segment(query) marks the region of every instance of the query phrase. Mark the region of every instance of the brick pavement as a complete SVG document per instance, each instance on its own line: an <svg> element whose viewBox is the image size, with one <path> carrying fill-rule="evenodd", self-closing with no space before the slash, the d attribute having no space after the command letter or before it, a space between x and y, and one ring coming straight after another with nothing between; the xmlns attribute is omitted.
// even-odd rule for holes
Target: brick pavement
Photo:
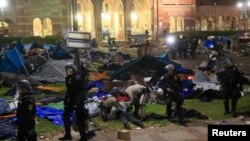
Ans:
<svg viewBox="0 0 250 141"><path fill-rule="evenodd" d="M131 139L130 141L207 141L207 127L208 123L201 123L203 124L197 123L191 123L186 127L185 127L173 124L163 127L151 127L144 129L137 130L135 129L130 131ZM117 138L117 132L103 133L98 131L98 133L96 130L96 136L91 139L90 141L119 141ZM240 118L236 118L223 121L223 124L249 124L250 118L242 118L238 117ZM79 133L77 132L72 131L73 141L75 141L79 140ZM214 122L210 124L220 124L221 121L217 121L219 122ZM45 139L42 141L47 140L52 140L56 141L58 139L54 138L56 139Z"/></svg>

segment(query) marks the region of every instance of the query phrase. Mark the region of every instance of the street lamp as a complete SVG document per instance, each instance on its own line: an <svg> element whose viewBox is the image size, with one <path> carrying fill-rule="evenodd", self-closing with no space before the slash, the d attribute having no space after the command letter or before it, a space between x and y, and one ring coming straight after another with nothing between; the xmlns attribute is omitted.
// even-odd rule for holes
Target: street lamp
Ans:
<svg viewBox="0 0 250 141"><path fill-rule="evenodd" d="M0 0L1 16L1 20L2 28L2 32L4 35L4 25L3 12L4 7L6 7L7 3L7 1L5 0Z"/></svg>
<svg viewBox="0 0 250 141"><path fill-rule="evenodd" d="M246 27L247 15L247 7L249 7L250 5L250 1L244 0L246 1L240 2L237 4L237 7L241 8L239 9L243 11L243 19L244 29L244 33L246 31Z"/></svg>

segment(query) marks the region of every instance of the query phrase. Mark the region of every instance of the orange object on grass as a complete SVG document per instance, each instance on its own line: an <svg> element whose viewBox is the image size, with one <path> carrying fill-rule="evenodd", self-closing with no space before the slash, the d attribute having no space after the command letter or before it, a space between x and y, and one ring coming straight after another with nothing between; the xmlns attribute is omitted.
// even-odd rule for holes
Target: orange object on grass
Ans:
<svg viewBox="0 0 250 141"><path fill-rule="evenodd" d="M46 91L59 93L63 91L61 88L48 86L39 86L35 87L35 88L42 91Z"/></svg>

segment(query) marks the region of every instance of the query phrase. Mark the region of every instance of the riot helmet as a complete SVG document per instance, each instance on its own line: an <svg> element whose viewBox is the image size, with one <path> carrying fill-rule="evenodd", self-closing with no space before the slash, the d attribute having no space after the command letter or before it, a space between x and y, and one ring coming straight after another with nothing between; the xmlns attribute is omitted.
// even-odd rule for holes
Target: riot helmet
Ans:
<svg viewBox="0 0 250 141"><path fill-rule="evenodd" d="M117 96L119 92L119 88L117 87L113 87L110 92L111 95L113 96Z"/></svg>
<svg viewBox="0 0 250 141"><path fill-rule="evenodd" d="M159 88L156 90L157 94L161 95L165 94L164 93L163 89Z"/></svg>
<svg viewBox="0 0 250 141"><path fill-rule="evenodd" d="M69 76L75 73L76 71L76 66L71 62L67 63L65 66L65 70L66 76Z"/></svg>
<svg viewBox="0 0 250 141"><path fill-rule="evenodd" d="M24 79L20 80L16 85L17 89L20 94L28 93L32 92L32 88L30 82L28 80Z"/></svg>
<svg viewBox="0 0 250 141"><path fill-rule="evenodd" d="M168 70L174 70L175 68L173 64L169 64L165 66L165 69Z"/></svg>

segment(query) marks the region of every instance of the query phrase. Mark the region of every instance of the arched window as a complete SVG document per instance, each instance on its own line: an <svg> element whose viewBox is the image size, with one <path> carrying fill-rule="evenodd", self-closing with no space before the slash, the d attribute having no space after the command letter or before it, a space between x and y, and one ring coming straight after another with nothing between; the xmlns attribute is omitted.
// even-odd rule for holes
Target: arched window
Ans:
<svg viewBox="0 0 250 141"><path fill-rule="evenodd" d="M170 17L169 24L170 24L169 27L169 32L175 32L176 31L175 28L176 30L175 25L176 25L175 18L174 17Z"/></svg>
<svg viewBox="0 0 250 141"><path fill-rule="evenodd" d="M184 31L184 19L182 17L178 17L177 20L177 31Z"/></svg>
<svg viewBox="0 0 250 141"><path fill-rule="evenodd" d="M109 7L108 3L105 3L103 7L103 12L109 12Z"/></svg>
<svg viewBox="0 0 250 141"><path fill-rule="evenodd" d="M33 21L33 35L36 36L42 36L42 24L40 19L39 18L35 18Z"/></svg>
<svg viewBox="0 0 250 141"><path fill-rule="evenodd" d="M232 20L231 24L231 28L232 30L236 30L237 28L236 24L237 26L237 21L236 17L233 17Z"/></svg>
<svg viewBox="0 0 250 141"><path fill-rule="evenodd" d="M43 20L43 36L50 35L52 35L52 22L50 18L46 18L44 19Z"/></svg>
<svg viewBox="0 0 250 141"><path fill-rule="evenodd" d="M219 16L218 26L218 30L223 31L225 26L224 20L222 16Z"/></svg>

